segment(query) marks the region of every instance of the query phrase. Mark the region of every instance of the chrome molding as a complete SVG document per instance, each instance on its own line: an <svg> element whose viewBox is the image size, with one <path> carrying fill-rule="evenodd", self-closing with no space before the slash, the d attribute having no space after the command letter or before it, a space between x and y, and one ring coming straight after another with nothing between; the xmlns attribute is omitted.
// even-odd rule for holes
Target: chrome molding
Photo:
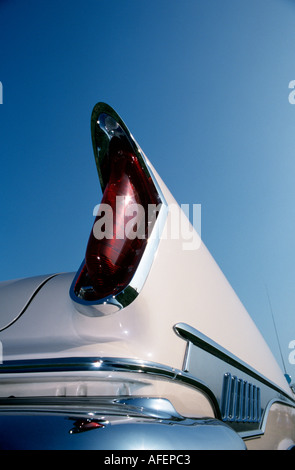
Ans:
<svg viewBox="0 0 295 470"><path fill-rule="evenodd" d="M266 429L267 420L272 406L276 404L280 404L285 406L288 405L292 406L292 404L291 403L287 403L285 399L282 399L278 397L275 398L271 399L270 399L264 409L262 413L261 420L261 422L259 430L261 432L253 433L246 433L240 432L239 435L244 439L255 437L264 434Z"/></svg>
<svg viewBox="0 0 295 470"><path fill-rule="evenodd" d="M244 372L248 375L258 380L262 383L270 387L290 399L290 396L278 386L265 377L259 372L241 360L233 354L196 329L184 323L177 323L174 327L175 332L183 339L206 351L230 365L231 365ZM189 367L186 365L187 371Z"/></svg>
<svg viewBox="0 0 295 470"><path fill-rule="evenodd" d="M215 396L204 382L181 370L151 362L125 358L74 357L67 358L12 361L5 361L0 366L0 380L8 375L17 375L22 376L26 374L45 373L76 373L83 372L96 373L101 371L112 372L119 372L143 374L147 374L156 378L160 378L167 379L193 387L206 395L211 404L217 419L221 418L219 407Z"/></svg>
<svg viewBox="0 0 295 470"><path fill-rule="evenodd" d="M280 403L295 408L295 401L283 390L253 368L194 328L184 323L179 323L174 326L175 333L187 343L183 366L183 370L195 377L201 377L214 395L220 409L221 419L233 428L244 439L256 437L264 433L267 419L271 404Z"/></svg>
<svg viewBox="0 0 295 470"><path fill-rule="evenodd" d="M234 422L239 422L260 423L261 419L261 389L255 385L230 374L231 373L226 373L224 376L221 400L221 412L223 421Z"/></svg>
<svg viewBox="0 0 295 470"><path fill-rule="evenodd" d="M117 133L125 135L131 145L134 152L140 162L142 169L152 181L158 194L160 202L160 209L146 247L137 269L129 285L121 292L116 295L97 300L87 300L84 298L88 288L80 289L78 294L75 290L75 286L82 272L85 262L83 261L73 281L70 291L70 296L79 311L84 314L92 316L107 315L115 312L127 306L135 299L142 288L145 282L152 265L157 250L167 217L168 211L168 205L159 186L146 157L142 150L120 117L111 107L104 103L97 103L93 109L91 119L91 131L93 148L96 165L102 190L103 192L107 183L104 179L101 168L103 165L105 156L108 151L108 139ZM106 115L113 124L108 130L106 125L102 130L100 120L105 120ZM102 142L101 148L97 149L96 137L98 133Z"/></svg>
<svg viewBox="0 0 295 470"><path fill-rule="evenodd" d="M17 397L0 398L0 411L13 411L17 410L25 412L49 412L62 413L67 412L67 414L84 415L94 416L100 414L98 410L103 409L103 413L108 415L119 414L124 414L130 416L145 416L150 418L163 419L176 422L187 419L178 413L168 399L155 397L128 396L78 397L54 397Z"/></svg>
<svg viewBox="0 0 295 470"><path fill-rule="evenodd" d="M223 421L227 424L244 439L255 437L263 434L271 405L276 402L295 407L295 402L285 392L252 369L233 355L193 328L181 323L174 326L175 333L188 342L182 370L173 368L152 362L126 358L76 357L56 358L33 360L5 361L0 366L0 380L23 380L26 374L30 375L30 380L34 380L31 374L49 374L51 378L55 375L58 380L62 374L77 376L86 372L92 375L102 372L118 372L128 374L139 374L138 379L142 373L146 378L163 379L192 387L204 394L211 404L216 419Z"/></svg>

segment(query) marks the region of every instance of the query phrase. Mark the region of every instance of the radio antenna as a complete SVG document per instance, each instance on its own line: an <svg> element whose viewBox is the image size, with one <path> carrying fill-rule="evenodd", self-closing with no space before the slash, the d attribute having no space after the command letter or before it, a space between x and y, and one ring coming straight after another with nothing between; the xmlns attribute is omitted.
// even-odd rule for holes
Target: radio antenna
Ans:
<svg viewBox="0 0 295 470"><path fill-rule="evenodd" d="M281 346L277 329L275 320L272 306L268 289L266 285L265 286L266 292L269 304L271 314L274 328L278 345L281 358L285 375L285 377L287 380L288 381L289 374L287 373L285 363L282 352Z"/></svg>

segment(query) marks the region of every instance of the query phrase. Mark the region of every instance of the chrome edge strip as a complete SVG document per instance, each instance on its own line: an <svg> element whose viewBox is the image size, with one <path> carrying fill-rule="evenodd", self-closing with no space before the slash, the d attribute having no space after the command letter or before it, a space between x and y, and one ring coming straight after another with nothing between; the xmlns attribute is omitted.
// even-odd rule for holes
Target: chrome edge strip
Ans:
<svg viewBox="0 0 295 470"><path fill-rule="evenodd" d="M266 385L272 388L292 401L292 397L289 395L282 389L249 365L221 346L196 329L184 323L179 323L174 326L175 333L183 339L188 341L201 348L213 355L253 377ZM295 402L293 402L294 406Z"/></svg>
<svg viewBox="0 0 295 470"><path fill-rule="evenodd" d="M68 357L70 358L45 359L35 360L5 361L0 366L0 379L5 375L21 375L29 373L53 373L76 372L96 372L103 371L112 372L141 373L151 375L160 378L168 379L191 386L205 394L210 401L217 419L221 418L219 407L215 396L210 389L204 382L181 370L151 362L132 359L89 357Z"/></svg>
<svg viewBox="0 0 295 470"><path fill-rule="evenodd" d="M235 370L239 370L241 374L250 377L260 384L264 393L264 402L261 412L260 420L257 424L256 429L252 429L243 430L242 425L238 423L229 423L243 439L249 439L258 437L264 434L270 408L275 403L281 403L282 405L295 407L295 400L278 386L265 377L256 370L241 360L233 354L194 328L184 323L179 323L174 326L175 333L182 339L187 341L187 345L184 364L188 373L194 364L189 360L193 360L192 353L193 346L201 349L216 359L224 362L224 369L220 371L220 375L229 373L229 370L232 366ZM217 370L212 369L212 383L210 384L207 377L207 385L211 390L220 406L221 406L222 380L217 386L215 374ZM202 376L201 372L197 375ZM259 399L262 400L262 394Z"/></svg>
<svg viewBox="0 0 295 470"><path fill-rule="evenodd" d="M100 161L98 153L94 143L94 127L100 115L104 113L109 115L118 122L127 135L137 156L148 174L152 180L155 187L161 200L161 206L156 221L137 269L129 285L121 292L114 296L109 296L102 299L92 301L81 298L77 296L74 289L75 285L85 263L84 260L77 272L70 289L70 296L77 306L79 306L79 311L87 315L96 314L106 315L114 311L110 307L115 307L121 309L129 305L137 296L143 287L148 275L155 257L163 230L166 222L168 211L168 205L155 177L144 153L123 121L120 117L111 107L104 103L97 103L93 109L91 119L91 130L95 160L102 190L104 190L105 183L100 170Z"/></svg>

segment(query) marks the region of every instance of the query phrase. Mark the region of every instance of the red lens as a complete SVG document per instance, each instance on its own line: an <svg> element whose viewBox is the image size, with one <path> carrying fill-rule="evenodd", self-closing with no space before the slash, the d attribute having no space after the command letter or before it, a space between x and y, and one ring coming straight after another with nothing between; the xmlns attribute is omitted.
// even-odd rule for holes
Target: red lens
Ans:
<svg viewBox="0 0 295 470"><path fill-rule="evenodd" d="M114 136L110 143L108 156L105 169L108 174L108 182L105 189L98 214L95 221L88 243L85 260L86 267L90 281L98 299L118 294L128 286L138 266L146 246L151 227L155 221L156 212L151 210L159 205L159 197L153 183L128 143L123 139Z"/></svg>

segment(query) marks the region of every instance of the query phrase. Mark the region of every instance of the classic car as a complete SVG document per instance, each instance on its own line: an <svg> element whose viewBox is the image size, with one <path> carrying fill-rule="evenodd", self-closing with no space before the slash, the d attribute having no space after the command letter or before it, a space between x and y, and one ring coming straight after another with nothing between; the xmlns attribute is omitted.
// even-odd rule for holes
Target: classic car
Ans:
<svg viewBox="0 0 295 470"><path fill-rule="evenodd" d="M295 445L295 395L263 337L198 234L117 113L108 104L98 103L94 108L91 117L91 132L95 161L103 196L96 213L83 260L76 273L60 273L2 282L0 286L0 449L105 449L125 450L264 449L292 449Z"/></svg>

